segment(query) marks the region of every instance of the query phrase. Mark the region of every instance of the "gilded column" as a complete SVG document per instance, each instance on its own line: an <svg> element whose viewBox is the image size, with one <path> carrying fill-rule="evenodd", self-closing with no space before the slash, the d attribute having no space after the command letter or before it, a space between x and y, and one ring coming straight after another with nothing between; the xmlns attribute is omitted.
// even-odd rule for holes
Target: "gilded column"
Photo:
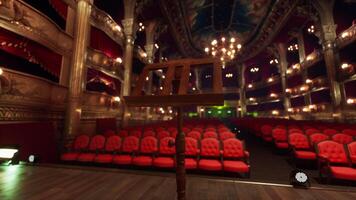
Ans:
<svg viewBox="0 0 356 200"><path fill-rule="evenodd" d="M236 112L242 114L239 116L244 117L247 111L246 102L246 91L245 78L245 74L246 66L247 65L243 64L239 67L240 83L240 98L239 103L241 111L240 112L238 108Z"/></svg>
<svg viewBox="0 0 356 200"><path fill-rule="evenodd" d="M278 43L277 46L278 53L279 59L279 63L280 75L281 79L282 91L283 103L285 112L288 112L288 110L291 106L290 99L286 93L287 85L286 71L288 66L287 57L287 51L286 46L282 43Z"/></svg>
<svg viewBox="0 0 356 200"><path fill-rule="evenodd" d="M340 106L342 102L340 86L339 82L337 80L337 68L340 64L338 52L336 44L336 37L337 39L336 30L336 25L333 18L333 9L335 0L317 0L313 2L315 7L319 15L321 32L320 37L322 44L327 72L328 82L329 80L330 95L332 99L333 113L336 113L335 118L341 118Z"/></svg>
<svg viewBox="0 0 356 200"><path fill-rule="evenodd" d="M62 59L61 70L59 84L64 86L68 86L69 84L69 76L71 64L71 56L73 55L64 55ZM74 35L74 30L75 20L76 14L74 9L68 6L67 16L66 21L66 27L65 29L66 33L72 36Z"/></svg>
<svg viewBox="0 0 356 200"><path fill-rule="evenodd" d="M122 24L123 24L126 41L125 41L124 62L124 78L123 85L122 96L129 96L131 91L132 66L133 58L134 38L134 18L130 18L122 20ZM128 118L130 117L129 108L125 105L124 105L122 121L122 126L124 127L128 125Z"/></svg>
<svg viewBox="0 0 356 200"><path fill-rule="evenodd" d="M299 62L301 63L305 60L306 56L305 50L305 46L303 32L299 31L297 35L298 46ZM308 92L304 97L305 105L311 105L312 103L311 98L311 94ZM302 72L303 83L305 84L307 79L308 79L308 74L306 69L303 69Z"/></svg>
<svg viewBox="0 0 356 200"><path fill-rule="evenodd" d="M80 124L81 112L81 96L85 85L86 69L85 63L86 57L86 52L88 41L90 24L89 22L93 0L77 0L76 15L74 30L74 34L73 49L71 66L69 78L69 86L68 90L66 114L65 123L65 133L67 138L71 138L76 134L78 134L78 128Z"/></svg>

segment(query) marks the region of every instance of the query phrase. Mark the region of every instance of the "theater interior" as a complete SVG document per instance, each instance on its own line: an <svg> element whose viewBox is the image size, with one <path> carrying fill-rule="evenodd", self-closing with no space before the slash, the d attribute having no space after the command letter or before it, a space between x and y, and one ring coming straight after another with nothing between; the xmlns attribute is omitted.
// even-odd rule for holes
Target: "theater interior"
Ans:
<svg viewBox="0 0 356 200"><path fill-rule="evenodd" d="M74 199L97 200L121 199L125 200L146 199L178 200L237 199L338 199L356 199L356 0L0 0L0 200Z"/></svg>

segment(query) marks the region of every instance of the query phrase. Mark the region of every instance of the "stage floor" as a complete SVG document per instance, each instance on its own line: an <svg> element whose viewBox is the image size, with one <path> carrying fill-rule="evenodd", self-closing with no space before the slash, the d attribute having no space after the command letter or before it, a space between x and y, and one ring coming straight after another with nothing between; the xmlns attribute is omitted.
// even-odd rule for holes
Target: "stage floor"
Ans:
<svg viewBox="0 0 356 200"><path fill-rule="evenodd" d="M165 200L176 199L175 173L148 172L139 170L126 170L107 168L70 166L66 165L43 165L39 166L19 165L13 166L0 166L0 200L37 200L41 199L52 200L76 199L91 200L107 200L116 199L131 200L142 199L147 200L152 199L156 200L160 199ZM246 182L241 179L210 178L205 176L195 175L188 175L187 180L187 196L189 200L228 199L242 199L246 200L253 199L281 200L292 199L312 199L329 200L356 199L356 188L349 187L341 188L333 188L323 189L319 188L303 189L296 189L287 185L271 184L266 184L258 182Z"/></svg>

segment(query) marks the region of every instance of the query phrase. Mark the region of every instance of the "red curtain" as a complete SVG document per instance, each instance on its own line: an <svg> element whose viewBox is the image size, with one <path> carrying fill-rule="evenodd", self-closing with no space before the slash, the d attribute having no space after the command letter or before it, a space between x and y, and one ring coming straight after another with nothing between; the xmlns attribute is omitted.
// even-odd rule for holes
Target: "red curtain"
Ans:
<svg viewBox="0 0 356 200"><path fill-rule="evenodd" d="M64 2L61 0L49 0L49 1L52 6L59 14L63 19L66 19L67 17L67 13L68 5Z"/></svg>
<svg viewBox="0 0 356 200"><path fill-rule="evenodd" d="M103 52L109 57L114 59L118 57L122 57L123 53L121 46L114 41L102 31L96 28L92 27L91 26L91 31L90 46L94 49L99 50Z"/></svg>
<svg viewBox="0 0 356 200"><path fill-rule="evenodd" d="M93 91L105 92L110 95L117 96L121 95L120 94L121 87L121 83L119 80L105 74L105 73L98 71L94 69L88 68L87 73L87 89Z"/></svg>
<svg viewBox="0 0 356 200"><path fill-rule="evenodd" d="M3 29L0 29L0 49L1 49L9 53L20 57L28 60L31 62L40 64L42 68L59 78L61 67L62 56L39 44L35 42L29 40L21 36Z"/></svg>

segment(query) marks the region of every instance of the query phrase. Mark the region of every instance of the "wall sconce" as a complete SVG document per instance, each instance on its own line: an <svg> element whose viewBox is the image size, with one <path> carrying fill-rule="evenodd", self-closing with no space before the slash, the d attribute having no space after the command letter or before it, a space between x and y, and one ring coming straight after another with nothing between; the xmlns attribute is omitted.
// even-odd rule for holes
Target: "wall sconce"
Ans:
<svg viewBox="0 0 356 200"><path fill-rule="evenodd" d="M253 85L252 84L248 84L248 88L253 88Z"/></svg>
<svg viewBox="0 0 356 200"><path fill-rule="evenodd" d="M272 113L272 115L279 115L279 111L277 110L273 110Z"/></svg>

